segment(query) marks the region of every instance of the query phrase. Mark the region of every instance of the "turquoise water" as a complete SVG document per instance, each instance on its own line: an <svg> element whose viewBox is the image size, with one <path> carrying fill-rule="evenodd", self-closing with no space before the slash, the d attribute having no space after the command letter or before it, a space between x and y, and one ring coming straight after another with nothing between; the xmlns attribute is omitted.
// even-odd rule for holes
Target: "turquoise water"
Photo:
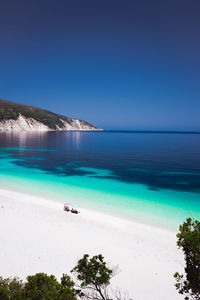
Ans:
<svg viewBox="0 0 200 300"><path fill-rule="evenodd" d="M113 133L100 134L96 133L85 133L80 137L80 133L72 133L67 135L58 133L54 134L28 136L28 143L24 140L23 147L19 145L20 136L12 136L8 138L4 134L0 139L4 147L0 147L0 187L43 197L62 202L68 201L76 204L77 206L96 210L140 222L172 229L177 229L179 224L188 216L200 217L200 206L199 179L200 173L198 156L199 136L190 138L190 145L187 137L180 139L178 144L173 146L173 153L166 150L166 145L170 146L169 141L165 141L165 147L163 147L163 137L156 137L151 134L152 142L148 149L145 148L151 139L149 135L144 143L140 136L132 140L127 135L123 138L121 132L113 137ZM177 153L184 140L186 152ZM124 144L123 148L121 143L116 150L116 143L119 143L119 137ZM133 146L137 141L137 151L133 151ZM196 144L195 150L191 145L191 141ZM99 140L104 142L100 147ZM175 137L170 137L170 141ZM189 157L187 155L190 149ZM105 151L109 148L109 152Z"/></svg>

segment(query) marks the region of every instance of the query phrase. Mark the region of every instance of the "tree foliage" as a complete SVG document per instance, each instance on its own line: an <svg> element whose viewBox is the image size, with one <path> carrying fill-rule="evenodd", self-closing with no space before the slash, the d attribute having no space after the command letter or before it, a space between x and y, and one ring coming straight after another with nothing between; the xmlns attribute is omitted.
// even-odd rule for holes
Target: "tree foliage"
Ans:
<svg viewBox="0 0 200 300"><path fill-rule="evenodd" d="M108 294L108 289L110 282L111 278L115 275L115 271L112 269L108 268L103 256L100 254L91 258L90 259L88 254L85 254L82 259L79 260L77 265L71 272L75 273L80 283L80 287L84 290L83 295L86 299L101 300L106 300L110 299L109 295Z"/></svg>
<svg viewBox="0 0 200 300"><path fill-rule="evenodd" d="M109 269L101 254L90 258L88 254L85 254L82 259L80 259L72 271L76 276L77 280L81 284L76 286L74 282L69 275L65 274L64 273L59 282L55 276L42 273L38 273L32 276L28 276L25 282L22 281L17 278L11 279L10 278L4 279L0 276L0 300L77 300L81 299L104 300L111 300L108 294L108 290L111 278L116 274L115 269ZM120 291L116 290L113 294L114 295L113 299L120 300L127 300L125 296L122 297Z"/></svg>
<svg viewBox="0 0 200 300"><path fill-rule="evenodd" d="M179 227L179 231L177 235L177 243L178 247L182 249L184 254L185 262L185 277L183 274L175 273L174 276L176 280L176 287L179 293L185 295L185 300L193 299L198 300L200 299L200 222L189 218Z"/></svg>
<svg viewBox="0 0 200 300"><path fill-rule="evenodd" d="M11 299L12 300L16 300L21 299L20 296L23 288L23 284L22 280L21 280L16 277L12 279L8 278L4 279L1 277L0 278L0 299L3 300L7 300Z"/></svg>
<svg viewBox="0 0 200 300"><path fill-rule="evenodd" d="M44 273L38 273L34 275L27 277L27 281L24 283L16 278L12 279L8 278L6 279L0 278L0 299L3 300L75 300L77 299L76 295L79 293L74 289L74 283L68 275L63 274L62 279L61 277L61 282L58 282L56 278L52 275L48 275Z"/></svg>

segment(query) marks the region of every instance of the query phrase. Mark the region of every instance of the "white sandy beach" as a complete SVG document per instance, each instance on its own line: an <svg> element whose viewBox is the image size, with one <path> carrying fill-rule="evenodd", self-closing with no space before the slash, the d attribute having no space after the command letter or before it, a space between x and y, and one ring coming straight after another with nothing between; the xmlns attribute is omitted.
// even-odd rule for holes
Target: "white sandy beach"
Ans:
<svg viewBox="0 0 200 300"><path fill-rule="evenodd" d="M43 272L56 275L59 279L63 273L68 273L75 266L77 261L85 253L92 255L102 253L109 265L119 265L120 272L112 281L113 288L119 286L122 291L128 291L131 298L135 300L174 300L183 299L177 292L174 286L173 274L177 271L183 272L183 258L181 252L176 245L176 232L169 231L162 229L128 221L108 215L82 209L79 215L64 212L62 203L35 197L21 193L13 192L1 189L0 194L0 264L1 268L0 275L7 277L17 276L24 278L28 275Z"/></svg>

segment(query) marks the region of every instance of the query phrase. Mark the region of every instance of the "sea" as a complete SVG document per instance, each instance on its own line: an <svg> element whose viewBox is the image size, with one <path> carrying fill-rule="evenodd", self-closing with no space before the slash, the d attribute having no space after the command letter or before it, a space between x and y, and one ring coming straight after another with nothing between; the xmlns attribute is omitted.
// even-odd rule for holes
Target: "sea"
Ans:
<svg viewBox="0 0 200 300"><path fill-rule="evenodd" d="M200 134L185 132L158 132L114 131L109 130L100 132L90 131L43 132L37 133L22 132L18 133L0 133L0 188L21 192L60 202L62 207L63 203L68 202L79 208L80 213L82 208L98 211L110 215L125 219L173 230L178 230L180 224L188 217L200 219Z"/></svg>

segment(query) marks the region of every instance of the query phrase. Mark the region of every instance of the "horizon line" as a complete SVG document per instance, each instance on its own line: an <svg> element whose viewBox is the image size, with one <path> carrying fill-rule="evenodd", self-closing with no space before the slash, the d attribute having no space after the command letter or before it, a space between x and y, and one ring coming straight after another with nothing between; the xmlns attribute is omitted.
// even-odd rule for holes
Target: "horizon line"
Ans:
<svg viewBox="0 0 200 300"><path fill-rule="evenodd" d="M140 130L124 129L103 129L102 133L103 132L125 132L129 133L127 132L138 133L165 133L182 134L200 134L200 131L190 130L191 131L185 130Z"/></svg>

